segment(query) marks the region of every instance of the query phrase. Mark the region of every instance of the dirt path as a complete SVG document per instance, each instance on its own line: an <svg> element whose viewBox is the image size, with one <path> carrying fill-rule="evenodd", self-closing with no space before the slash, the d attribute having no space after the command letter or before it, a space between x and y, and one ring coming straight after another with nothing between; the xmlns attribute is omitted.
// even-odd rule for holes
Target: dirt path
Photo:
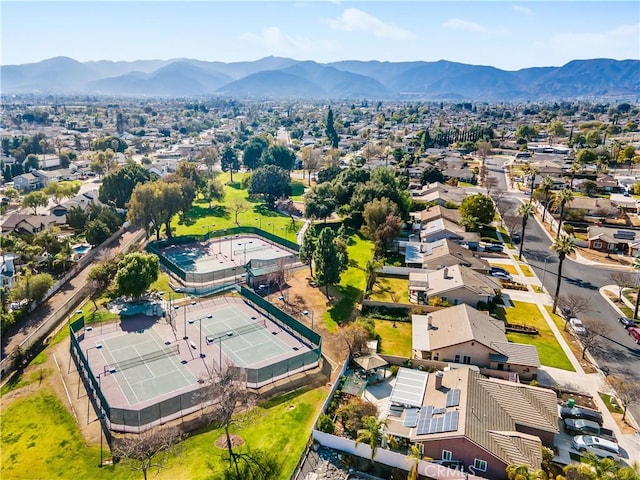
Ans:
<svg viewBox="0 0 640 480"><path fill-rule="evenodd" d="M327 330L323 318L330 306L326 296L319 288L309 285L310 277L308 267L295 272L287 282L287 287L284 292L289 305L285 305L284 300L278 300L279 293L271 293L271 302L291 314L311 329L313 323L313 330L322 336L322 351L336 366L343 363L347 354L346 346L338 339L336 334ZM299 313L305 310L310 313L305 316Z"/></svg>

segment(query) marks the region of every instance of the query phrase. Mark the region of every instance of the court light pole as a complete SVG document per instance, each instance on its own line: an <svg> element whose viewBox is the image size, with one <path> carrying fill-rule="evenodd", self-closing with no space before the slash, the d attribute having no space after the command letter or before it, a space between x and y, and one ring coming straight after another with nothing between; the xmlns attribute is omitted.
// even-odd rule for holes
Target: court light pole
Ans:
<svg viewBox="0 0 640 480"><path fill-rule="evenodd" d="M261 223L262 219L261 217L257 217L253 220L258 221L259 221L259 227L261 231L262 229L262 225Z"/></svg>
<svg viewBox="0 0 640 480"><path fill-rule="evenodd" d="M544 282L546 274L546 268L548 259L554 256L555 255L548 255L545 259L544 263L542 283L542 289L544 292Z"/></svg>
<svg viewBox="0 0 640 480"><path fill-rule="evenodd" d="M204 358L206 356L202 351L202 318L198 318L200 319L192 319L188 320L188 324L193 324L195 321L199 322L200 336L199 344L200 358ZM212 317L211 313L207 318L212 318Z"/></svg>
<svg viewBox="0 0 640 480"><path fill-rule="evenodd" d="M311 314L311 328L313 331L314 325L314 312L312 309ZM304 316L308 316L309 312L306 310L305 310L301 312Z"/></svg>
<svg viewBox="0 0 640 480"><path fill-rule="evenodd" d="M247 242L242 242L238 243L238 246L244 246L243 259L243 264L247 265L246 264L246 250L247 244L251 244L254 242L252 241L245 241Z"/></svg>

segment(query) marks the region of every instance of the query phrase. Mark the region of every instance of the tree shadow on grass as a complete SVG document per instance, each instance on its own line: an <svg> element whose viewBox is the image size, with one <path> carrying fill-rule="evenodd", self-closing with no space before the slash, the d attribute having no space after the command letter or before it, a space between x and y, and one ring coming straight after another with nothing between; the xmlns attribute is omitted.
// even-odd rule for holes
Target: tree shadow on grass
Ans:
<svg viewBox="0 0 640 480"><path fill-rule="evenodd" d="M337 286L333 288L339 297L339 300L330 308L328 312L331 319L339 324L351 320L354 310L355 305L359 300L362 294L362 291L353 286Z"/></svg>
<svg viewBox="0 0 640 480"><path fill-rule="evenodd" d="M186 218L181 218L178 222L179 225L183 225L190 226L195 224L198 219L210 217L214 217L228 219L232 217L230 213L223 205L216 205L211 208L207 206L193 205L187 214Z"/></svg>
<svg viewBox="0 0 640 480"><path fill-rule="evenodd" d="M253 207L253 213L258 214L264 217L283 217L286 215L284 215L279 212L275 210L269 209L267 205L263 203L260 204Z"/></svg>

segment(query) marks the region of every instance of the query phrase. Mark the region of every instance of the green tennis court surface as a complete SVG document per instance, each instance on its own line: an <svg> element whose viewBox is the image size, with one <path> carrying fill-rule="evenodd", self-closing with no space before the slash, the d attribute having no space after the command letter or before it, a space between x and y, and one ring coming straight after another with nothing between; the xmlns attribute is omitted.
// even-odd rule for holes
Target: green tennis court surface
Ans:
<svg viewBox="0 0 640 480"><path fill-rule="evenodd" d="M135 405L184 388L195 383L196 379L191 372L180 363L180 359L175 352L167 352L167 347L151 329L140 332L104 340L100 349L105 361L105 374L113 375L130 405ZM145 362L145 356L151 356L152 360ZM131 366L136 360L140 360L140 364ZM160 356L153 355L159 351L164 355ZM118 363L122 364L121 368Z"/></svg>

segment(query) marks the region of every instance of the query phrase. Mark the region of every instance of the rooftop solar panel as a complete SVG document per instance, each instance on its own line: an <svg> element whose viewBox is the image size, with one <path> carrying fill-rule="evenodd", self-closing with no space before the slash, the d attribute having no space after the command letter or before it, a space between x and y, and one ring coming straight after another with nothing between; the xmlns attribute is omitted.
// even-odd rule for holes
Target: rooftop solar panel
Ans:
<svg viewBox="0 0 640 480"><path fill-rule="evenodd" d="M446 405L446 407L449 407L458 406L460 402L460 389L452 389L447 392Z"/></svg>
<svg viewBox="0 0 640 480"><path fill-rule="evenodd" d="M405 412L405 417L403 422L403 426L412 428L417 426L418 416L419 410L417 409L406 409Z"/></svg>

